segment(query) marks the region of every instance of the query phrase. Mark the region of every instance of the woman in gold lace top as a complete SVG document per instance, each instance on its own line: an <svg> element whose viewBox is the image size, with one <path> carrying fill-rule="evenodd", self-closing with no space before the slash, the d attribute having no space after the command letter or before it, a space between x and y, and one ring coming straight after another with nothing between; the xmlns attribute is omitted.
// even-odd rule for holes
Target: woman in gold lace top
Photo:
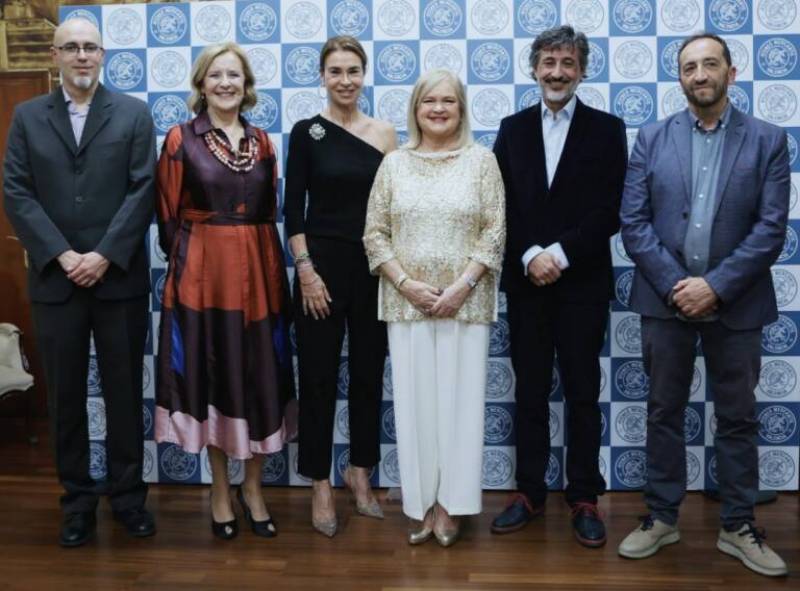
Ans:
<svg viewBox="0 0 800 591"><path fill-rule="evenodd" d="M433 70L422 77L415 86L408 108L409 145L386 156L378 171L369 200L364 241L371 271L380 274L379 317L388 323L399 461L404 513L423 523L408 535L410 544L422 543L434 535L442 545L451 545L458 537L459 525L457 516L475 514L481 511L481 477L486 371L491 321L496 319L497 281L505 240L504 197L502 179L493 153L472 141L462 81L446 70Z"/></svg>

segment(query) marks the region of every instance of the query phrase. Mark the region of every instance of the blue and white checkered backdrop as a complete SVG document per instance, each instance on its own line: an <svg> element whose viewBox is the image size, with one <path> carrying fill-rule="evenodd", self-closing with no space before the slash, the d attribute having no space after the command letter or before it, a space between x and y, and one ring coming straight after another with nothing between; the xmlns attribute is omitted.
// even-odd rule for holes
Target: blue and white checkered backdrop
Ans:
<svg viewBox="0 0 800 591"><path fill-rule="evenodd" d="M739 75L729 94L738 109L787 128L792 169L791 218L784 249L773 272L781 316L763 330L763 366L757 391L761 488L786 490L798 488L800 391L798 387L800 302L798 295L800 211L798 207L800 121L799 0L438 0L243 0L168 4L131 4L61 8L61 19L82 16L95 22L103 33L106 56L104 80L109 88L139 97L151 106L160 144L168 128L187 119L191 63L205 44L236 40L246 49L256 76L259 102L247 117L269 132L282 164L292 124L319 112L325 104L318 71L319 48L330 35L349 34L362 40L371 61L360 106L366 113L393 122L404 141L406 106L414 81L427 69L444 67L455 71L468 85L469 113L477 141L491 148L500 119L539 100L539 92L527 69L530 42L541 30L567 22L589 35L591 49L587 77L577 91L583 102L624 118L631 147L639 127L682 109L686 103L677 80L676 52L683 37L702 28L720 34L728 41ZM611 490L639 489L645 481L646 400L649 385L640 356L640 321L627 307L633 268L617 236L611 240L617 281L607 341L601 358L603 427L600 466ZM508 326L504 308L492 331L486 398L483 482L486 489L514 488L514 379L509 360ZM145 362L145 480L152 482L210 482L207 454L189 455L174 445L153 442L155 344L165 268L153 225L149 236L152 266L152 325ZM713 401L702 358L698 358L685 423L689 489L716 487ZM380 463L372 478L378 486L398 485L390 369L387 362L384 383ZM552 450L546 479L554 490L564 486L564 403L557 373L551 397L550 423ZM101 479L105 472L103 399L95 359L91 359L89 412L93 475ZM332 475L338 484L348 460L347 352L342 360ZM309 485L309 481L296 473L296 443L269 457L263 472L266 485ZM243 477L241 463L231 462L229 472L234 483Z"/></svg>

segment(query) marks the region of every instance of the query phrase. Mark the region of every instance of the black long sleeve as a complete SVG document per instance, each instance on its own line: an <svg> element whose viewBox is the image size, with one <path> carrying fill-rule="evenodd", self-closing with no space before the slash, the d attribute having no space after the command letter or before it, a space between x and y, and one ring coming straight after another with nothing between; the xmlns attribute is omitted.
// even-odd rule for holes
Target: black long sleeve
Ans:
<svg viewBox="0 0 800 591"><path fill-rule="evenodd" d="M286 172L284 210L286 235L290 237L300 233L361 243L366 215L367 202L374 178L383 156L382 152L349 132L318 115L313 118L295 123L290 136Z"/></svg>

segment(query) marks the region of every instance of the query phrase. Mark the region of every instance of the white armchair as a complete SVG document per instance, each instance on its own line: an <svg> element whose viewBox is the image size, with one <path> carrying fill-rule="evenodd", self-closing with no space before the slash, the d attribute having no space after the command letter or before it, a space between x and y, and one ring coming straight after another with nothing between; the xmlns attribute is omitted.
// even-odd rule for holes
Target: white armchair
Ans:
<svg viewBox="0 0 800 591"><path fill-rule="evenodd" d="M24 392L32 388L35 379L27 370L27 361L22 350L20 342L21 331L15 325L8 323L0 323L0 400L14 392ZM26 419L31 443L36 443L37 438L32 430L31 417L32 401L29 400L27 406L28 410Z"/></svg>
<svg viewBox="0 0 800 591"><path fill-rule="evenodd" d="M33 376L26 371L27 362L24 357L20 345L20 338L21 332L15 325L8 323L0 323L0 398L13 391L25 391L32 387L34 382Z"/></svg>

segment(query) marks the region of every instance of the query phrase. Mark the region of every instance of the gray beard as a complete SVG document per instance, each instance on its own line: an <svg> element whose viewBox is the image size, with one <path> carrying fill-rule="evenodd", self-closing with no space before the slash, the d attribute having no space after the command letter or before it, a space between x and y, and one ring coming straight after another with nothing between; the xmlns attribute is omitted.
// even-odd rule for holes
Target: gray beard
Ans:
<svg viewBox="0 0 800 591"><path fill-rule="evenodd" d="M575 94L578 84L576 83L562 90L557 92L550 90L540 83L539 87L543 98L551 102L567 104L574 94Z"/></svg>
<svg viewBox="0 0 800 591"><path fill-rule="evenodd" d="M60 74L60 80L63 87L65 81L67 81L73 86L78 89L87 90L91 88L94 82L94 80L89 76L81 76L79 75L71 76L61 71Z"/></svg>
<svg viewBox="0 0 800 591"><path fill-rule="evenodd" d="M83 90L88 90L92 85L93 81L91 77L83 76L76 76L71 79L72 84L76 87Z"/></svg>
<svg viewBox="0 0 800 591"><path fill-rule="evenodd" d="M572 97L574 93L574 89L567 89L560 91L556 92L545 89L542 89L542 94L545 99L557 103L565 103L569 101Z"/></svg>

